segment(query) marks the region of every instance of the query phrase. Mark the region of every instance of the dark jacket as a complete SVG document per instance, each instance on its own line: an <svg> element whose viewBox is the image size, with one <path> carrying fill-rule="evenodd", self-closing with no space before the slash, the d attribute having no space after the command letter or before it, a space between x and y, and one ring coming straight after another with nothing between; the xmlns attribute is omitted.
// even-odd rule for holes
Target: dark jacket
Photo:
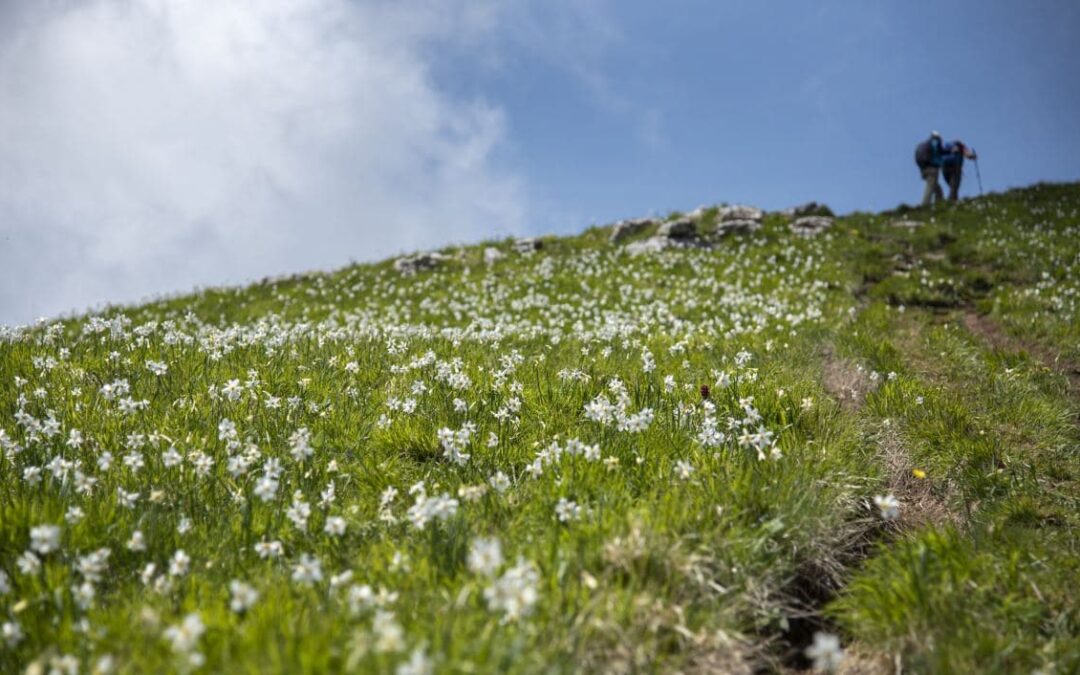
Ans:
<svg viewBox="0 0 1080 675"><path fill-rule="evenodd" d="M930 167L942 167L944 155L942 140L938 137L931 137L917 146L915 152L915 161L920 170Z"/></svg>
<svg viewBox="0 0 1080 675"><path fill-rule="evenodd" d="M943 145L942 166L947 169L952 169L961 168L965 158L975 158L974 152L960 141L957 140Z"/></svg>

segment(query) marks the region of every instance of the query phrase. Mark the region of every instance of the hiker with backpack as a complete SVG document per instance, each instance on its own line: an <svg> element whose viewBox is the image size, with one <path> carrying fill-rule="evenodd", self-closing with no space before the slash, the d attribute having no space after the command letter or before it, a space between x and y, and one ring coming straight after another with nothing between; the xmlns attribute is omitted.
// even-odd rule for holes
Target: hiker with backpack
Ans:
<svg viewBox="0 0 1080 675"><path fill-rule="evenodd" d="M949 187L949 201L955 202L958 198L958 193L962 176L962 171L964 159L976 160L977 156L974 151L959 140L955 140L943 146L942 167L942 172L945 182Z"/></svg>
<svg viewBox="0 0 1080 675"><path fill-rule="evenodd" d="M930 138L920 143L915 149L915 160L925 184L922 202L923 207L930 206L932 198L935 204L943 199L943 191L938 181L944 158L944 149L940 132L933 131Z"/></svg>

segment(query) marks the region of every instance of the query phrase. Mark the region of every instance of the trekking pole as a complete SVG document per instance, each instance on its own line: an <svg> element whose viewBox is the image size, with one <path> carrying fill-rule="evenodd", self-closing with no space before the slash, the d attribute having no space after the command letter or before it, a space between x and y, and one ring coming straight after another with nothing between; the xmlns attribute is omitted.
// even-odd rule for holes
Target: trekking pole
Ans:
<svg viewBox="0 0 1080 675"><path fill-rule="evenodd" d="M979 186L979 193L981 197L983 194L983 190L980 171L979 170L978 160L974 158L973 162L975 166L976 170L977 181Z"/></svg>

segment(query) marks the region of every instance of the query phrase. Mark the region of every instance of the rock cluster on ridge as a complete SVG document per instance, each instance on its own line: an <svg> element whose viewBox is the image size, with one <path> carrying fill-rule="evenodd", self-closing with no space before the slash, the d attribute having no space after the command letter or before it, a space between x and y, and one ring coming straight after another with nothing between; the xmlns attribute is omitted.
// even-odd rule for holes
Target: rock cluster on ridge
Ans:
<svg viewBox="0 0 1080 675"><path fill-rule="evenodd" d="M613 224L610 239L611 243L619 243L624 240L635 235L656 224L655 220L648 218L642 218L640 219L623 220Z"/></svg>
<svg viewBox="0 0 1080 675"><path fill-rule="evenodd" d="M831 209L826 205L815 201L812 201L780 211L780 214L792 218L797 218L810 215L821 216L834 217L835 215Z"/></svg>
<svg viewBox="0 0 1080 675"><path fill-rule="evenodd" d="M791 223L789 227L793 233L803 236L814 236L821 232L830 228L834 222L834 218L823 216L804 216L797 219Z"/></svg>
<svg viewBox="0 0 1080 675"><path fill-rule="evenodd" d="M408 275L413 274L419 271L432 269L449 258L449 256L435 252L425 252L399 258L393 262L394 269L400 273Z"/></svg>

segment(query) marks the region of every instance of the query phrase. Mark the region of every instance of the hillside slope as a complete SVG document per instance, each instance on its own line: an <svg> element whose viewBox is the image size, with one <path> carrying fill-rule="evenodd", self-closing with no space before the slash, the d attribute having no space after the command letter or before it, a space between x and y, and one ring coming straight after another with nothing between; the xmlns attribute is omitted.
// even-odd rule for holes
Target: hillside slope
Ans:
<svg viewBox="0 0 1080 675"><path fill-rule="evenodd" d="M763 672L837 665L840 672L1074 672L1080 668L1080 616L1075 591L1080 562L1080 185L1039 185L942 209L815 219L718 207L658 222L594 228L574 238L502 242L198 294L0 334L0 671L112 672Z"/></svg>

